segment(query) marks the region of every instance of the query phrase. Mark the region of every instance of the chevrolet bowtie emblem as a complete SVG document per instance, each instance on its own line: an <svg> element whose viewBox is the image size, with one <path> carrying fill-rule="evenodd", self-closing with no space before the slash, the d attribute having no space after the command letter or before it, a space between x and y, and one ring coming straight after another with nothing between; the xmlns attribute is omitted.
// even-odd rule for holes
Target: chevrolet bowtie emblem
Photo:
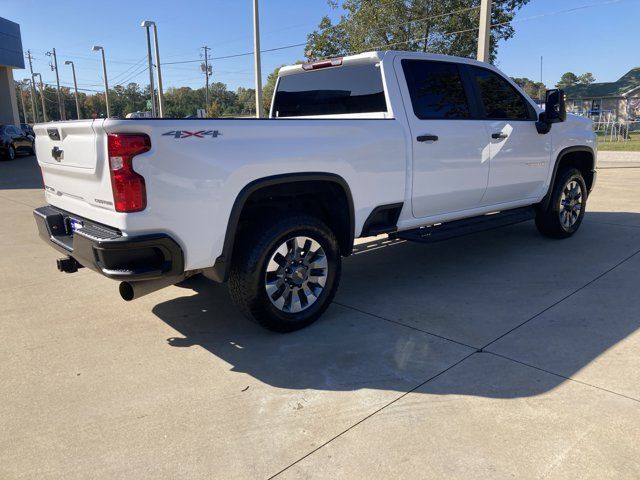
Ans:
<svg viewBox="0 0 640 480"><path fill-rule="evenodd" d="M63 150L56 146L55 148L54 146L51 152L52 156L56 161L60 162L63 156Z"/></svg>

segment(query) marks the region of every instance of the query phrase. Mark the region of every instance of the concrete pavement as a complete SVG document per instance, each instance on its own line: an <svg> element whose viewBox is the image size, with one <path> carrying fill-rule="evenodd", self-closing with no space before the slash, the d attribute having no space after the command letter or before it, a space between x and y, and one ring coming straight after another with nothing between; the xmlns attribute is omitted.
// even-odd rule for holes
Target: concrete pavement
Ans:
<svg viewBox="0 0 640 480"><path fill-rule="evenodd" d="M640 167L640 152L624 151L598 151L598 164L599 168L609 168L632 167L636 168Z"/></svg>
<svg viewBox="0 0 640 480"><path fill-rule="evenodd" d="M269 333L241 318L230 304L226 288L198 277L127 304L118 297L117 284L86 270L67 276L54 270L58 254L39 240L30 210L43 204L39 174L32 157L0 163L0 246L5 255L0 265L0 318L2 381L0 385L0 479L168 478L570 478L640 478L640 299L636 293L640 280L640 168L602 169L581 231L570 240L552 241L539 236L531 222L429 246L404 242L360 244L357 254L344 261L343 281L335 303L315 326L286 336Z"/></svg>

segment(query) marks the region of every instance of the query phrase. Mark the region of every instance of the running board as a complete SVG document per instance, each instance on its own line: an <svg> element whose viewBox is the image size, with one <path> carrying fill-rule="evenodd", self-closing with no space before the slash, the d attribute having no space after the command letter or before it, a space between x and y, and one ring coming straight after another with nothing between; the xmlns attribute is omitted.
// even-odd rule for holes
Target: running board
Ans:
<svg viewBox="0 0 640 480"><path fill-rule="evenodd" d="M508 210L492 214L488 214L450 222L404 231L397 232L389 235L390 237L403 239L409 241L428 243L435 242L492 229L527 221L535 218L535 207L526 207Z"/></svg>

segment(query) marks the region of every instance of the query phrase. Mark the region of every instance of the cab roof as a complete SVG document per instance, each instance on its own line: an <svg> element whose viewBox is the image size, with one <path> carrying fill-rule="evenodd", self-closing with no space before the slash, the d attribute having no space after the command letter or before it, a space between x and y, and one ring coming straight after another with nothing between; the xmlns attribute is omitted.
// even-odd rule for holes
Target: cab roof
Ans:
<svg viewBox="0 0 640 480"><path fill-rule="evenodd" d="M469 58L430 53L392 50L380 50L361 53L360 54L321 60L292 65L282 67L279 71L279 76L283 76L302 73L328 67L373 63L391 60L397 56L417 58L427 60L436 60L477 65L496 70L492 65Z"/></svg>

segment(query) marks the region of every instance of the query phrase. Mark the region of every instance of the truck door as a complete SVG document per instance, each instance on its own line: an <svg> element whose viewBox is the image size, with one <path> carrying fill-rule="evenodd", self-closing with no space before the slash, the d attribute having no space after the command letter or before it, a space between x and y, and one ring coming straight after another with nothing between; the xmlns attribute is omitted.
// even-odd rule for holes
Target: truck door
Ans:
<svg viewBox="0 0 640 480"><path fill-rule="evenodd" d="M489 172L489 136L483 121L477 121L477 106L471 100L468 84L463 81L463 71L460 65L452 62L410 59L396 59L396 68L412 138L413 155L412 210L414 217L420 218L470 209L478 206L487 188Z"/></svg>
<svg viewBox="0 0 640 480"><path fill-rule="evenodd" d="M542 194L550 167L551 149L551 135L539 134L535 125L537 114L534 108L512 84L496 72L482 67L468 66L472 87L476 92L482 112L483 122L490 133L490 172L487 190L481 205L497 205L510 202L539 198Z"/></svg>

